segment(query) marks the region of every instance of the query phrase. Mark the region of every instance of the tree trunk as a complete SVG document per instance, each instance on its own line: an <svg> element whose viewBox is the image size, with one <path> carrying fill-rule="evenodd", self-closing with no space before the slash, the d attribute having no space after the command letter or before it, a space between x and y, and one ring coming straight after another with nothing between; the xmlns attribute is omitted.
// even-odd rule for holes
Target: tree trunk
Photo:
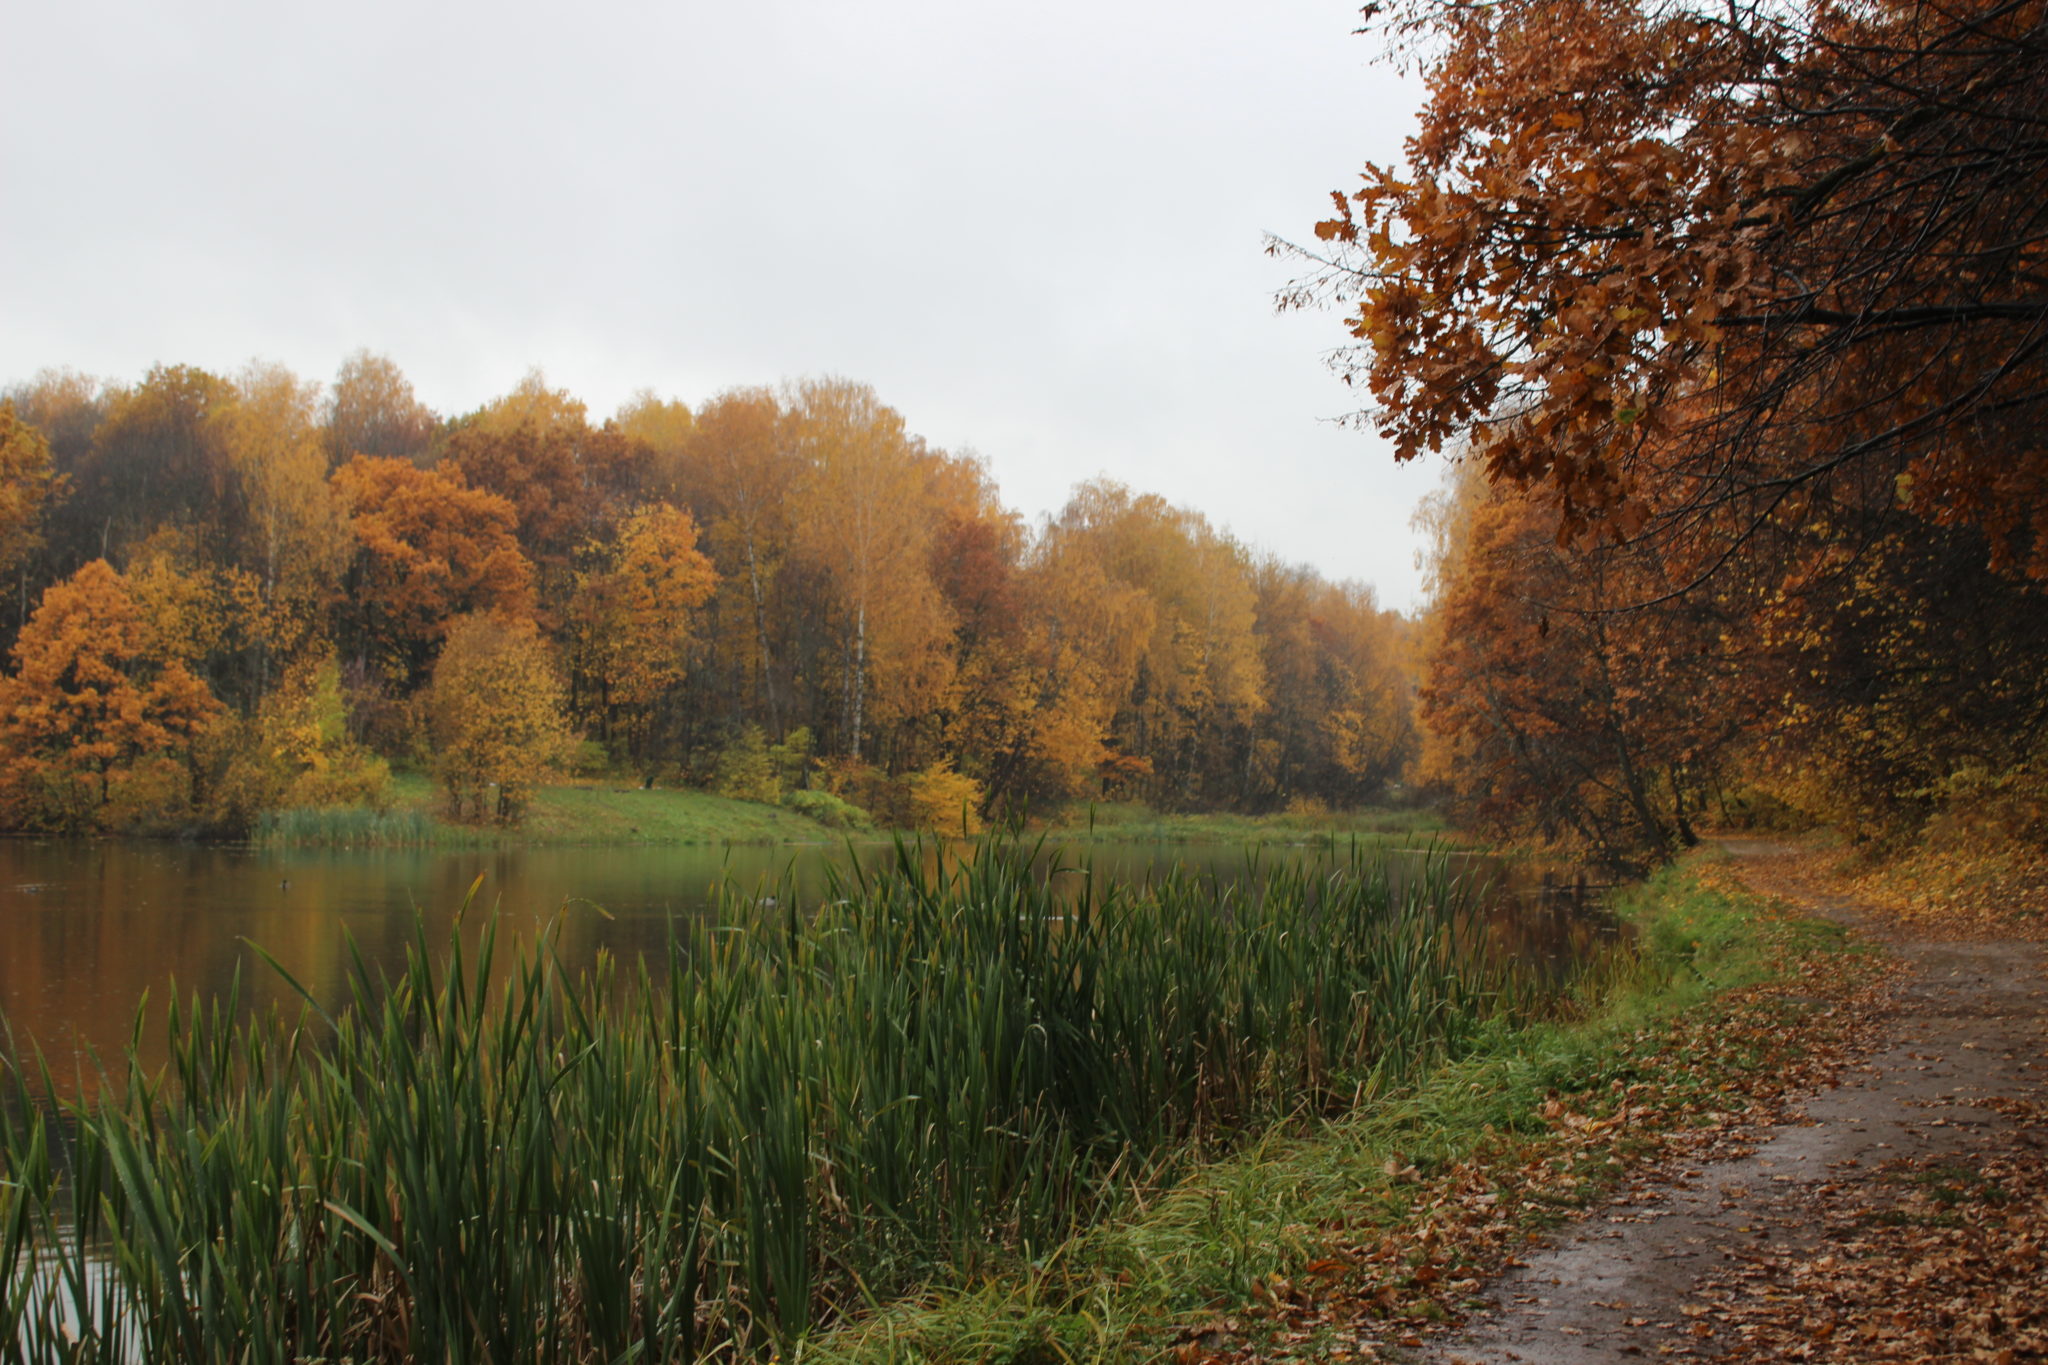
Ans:
<svg viewBox="0 0 2048 1365"><path fill-rule="evenodd" d="M866 647L866 604L864 599L857 609L852 675L850 682L850 753L857 761L861 756L863 744Z"/></svg>

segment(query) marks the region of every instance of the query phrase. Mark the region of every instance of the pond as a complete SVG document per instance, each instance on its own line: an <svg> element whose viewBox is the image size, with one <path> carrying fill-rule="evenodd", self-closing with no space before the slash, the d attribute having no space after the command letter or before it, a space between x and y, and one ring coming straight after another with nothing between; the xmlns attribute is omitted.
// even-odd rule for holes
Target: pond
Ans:
<svg viewBox="0 0 2048 1365"><path fill-rule="evenodd" d="M788 877L802 899L818 895L830 864L845 865L850 850L837 846L654 846L514 848L491 850L276 850L153 842L0 840L0 1012L20 1042L34 1041L61 1075L89 1050L111 1059L135 1032L137 1004L149 997L144 1059L152 1061L168 997L212 999L227 993L240 973L243 1009L293 1002L292 991L250 946L258 945L322 1002L342 996L351 938L371 965L396 970L420 922L430 943L444 943L473 884L478 890L461 930L470 939L494 918L501 938L531 939L555 921L560 954L571 967L586 965L603 949L624 960L663 951L677 919L706 914L727 882L756 895L776 895ZM1554 968L1575 961L1615 932L1580 879L1467 853L1457 857L1465 873L1489 881L1488 920L1499 951ZM1141 879L1175 866L1230 878L1246 875L1248 850L1234 845L1106 844L1063 848L1053 855L1068 863L1087 860L1098 878ZM1327 855L1310 847L1266 846L1255 854L1259 864ZM897 855L888 844L868 844L851 852L869 866ZM1424 853L1395 851L1387 856L1418 867Z"/></svg>

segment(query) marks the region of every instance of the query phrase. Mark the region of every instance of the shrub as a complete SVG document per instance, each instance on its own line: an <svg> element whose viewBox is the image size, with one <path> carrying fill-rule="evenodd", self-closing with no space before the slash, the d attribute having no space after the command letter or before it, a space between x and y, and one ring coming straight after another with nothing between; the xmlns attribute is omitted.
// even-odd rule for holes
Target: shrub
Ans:
<svg viewBox="0 0 2048 1365"><path fill-rule="evenodd" d="M598 778L609 774L616 765L612 754L601 742L586 738L570 746L565 765L573 776L581 778Z"/></svg>
<svg viewBox="0 0 2048 1365"><path fill-rule="evenodd" d="M808 727L801 726L789 731L781 743L770 747L767 752L777 789L785 792L808 786L815 744L812 732Z"/></svg>
<svg viewBox="0 0 2048 1365"><path fill-rule="evenodd" d="M893 827L909 824L902 785L891 778L880 768L850 757L821 762L817 767L815 785L869 813L880 823Z"/></svg>
<svg viewBox="0 0 2048 1365"><path fill-rule="evenodd" d="M715 759L711 790L717 795L733 799L773 804L777 799L780 791L765 734L760 727L750 725L743 729L719 751Z"/></svg>
<svg viewBox="0 0 2048 1365"><path fill-rule="evenodd" d="M874 828L874 821L867 811L831 793L820 790L793 790L782 796L781 804L784 808L829 828L852 831L866 831Z"/></svg>
<svg viewBox="0 0 2048 1365"><path fill-rule="evenodd" d="M381 810L387 800L388 766L350 738L338 667L331 656L312 656L294 664L254 716L237 724L224 740L226 755L213 806L216 820L235 833L255 829L263 811L366 806Z"/></svg>
<svg viewBox="0 0 2048 1365"><path fill-rule="evenodd" d="M972 778L956 771L949 760L942 760L908 776L905 782L907 812L911 826L944 834L972 835L982 830L981 808L983 796L980 784Z"/></svg>

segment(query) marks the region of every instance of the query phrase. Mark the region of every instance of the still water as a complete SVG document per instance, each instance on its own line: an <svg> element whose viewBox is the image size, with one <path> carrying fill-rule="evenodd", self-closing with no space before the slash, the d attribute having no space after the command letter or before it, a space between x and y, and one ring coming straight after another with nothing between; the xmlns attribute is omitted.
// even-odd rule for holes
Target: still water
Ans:
<svg viewBox="0 0 2048 1365"><path fill-rule="evenodd" d="M570 967L586 966L603 949L623 960L662 953L677 920L704 915L727 883L752 896L785 894L783 878L793 879L799 903L822 893L828 865L846 866L845 847L630 846L479 850L271 850L167 843L0 840L0 1013L22 1044L33 1040L61 1074L89 1050L111 1060L135 1033L138 1002L149 997L143 1054L151 1060L169 996L217 998L240 976L244 1009L297 996L250 945L258 945L323 1003L343 996L350 938L371 964L397 969L420 922L430 945L445 944L472 884L479 888L459 930L470 941L494 920L501 943L555 926L559 954ZM1486 904L1494 940L1509 955L1553 963L1573 961L1613 934L1613 925L1587 906L1583 883L1461 854L1462 873L1494 886ZM1173 866L1230 877L1246 875L1247 851L1235 846L1118 844L1063 850L1054 856L1091 862L1097 879L1157 876ZM1313 849L1267 847L1260 862L1328 856ZM868 845L853 854L871 866L897 856L889 845ZM1421 853L1388 855L1419 867Z"/></svg>

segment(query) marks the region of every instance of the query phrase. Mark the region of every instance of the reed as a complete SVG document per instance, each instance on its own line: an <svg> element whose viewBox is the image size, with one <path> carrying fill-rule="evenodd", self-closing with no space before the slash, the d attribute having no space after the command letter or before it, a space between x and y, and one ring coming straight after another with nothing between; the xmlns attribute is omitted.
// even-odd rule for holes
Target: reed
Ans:
<svg viewBox="0 0 2048 1365"><path fill-rule="evenodd" d="M260 846L275 848L322 847L426 847L456 845L488 844L496 841L496 832L444 824L427 810L414 808L379 810L363 807L330 807L322 808L292 808L260 813L251 840Z"/></svg>
<svg viewBox="0 0 2048 1365"><path fill-rule="evenodd" d="M233 997L170 1011L171 1065L145 1075L132 1059L93 1102L53 1108L39 1061L8 1063L13 1098L0 1147L0 1343L26 1361L670 1361L789 1351L806 1333L936 1279L968 1277L1041 1253L1080 1222L1280 1116L1345 1107L1451 1049L1489 1018L1536 1003L1478 954L1466 889L1442 862L1402 885L1366 854L1252 869L1239 879L1173 873L1147 884L1098 885L1085 865L1049 869L1039 850L991 840L961 862L906 844L883 872L841 872L814 909L734 894L719 918L679 935L664 960L570 976L543 942L506 955L487 929L473 953L417 939L395 980L355 960L346 1004L243 1022Z"/></svg>

